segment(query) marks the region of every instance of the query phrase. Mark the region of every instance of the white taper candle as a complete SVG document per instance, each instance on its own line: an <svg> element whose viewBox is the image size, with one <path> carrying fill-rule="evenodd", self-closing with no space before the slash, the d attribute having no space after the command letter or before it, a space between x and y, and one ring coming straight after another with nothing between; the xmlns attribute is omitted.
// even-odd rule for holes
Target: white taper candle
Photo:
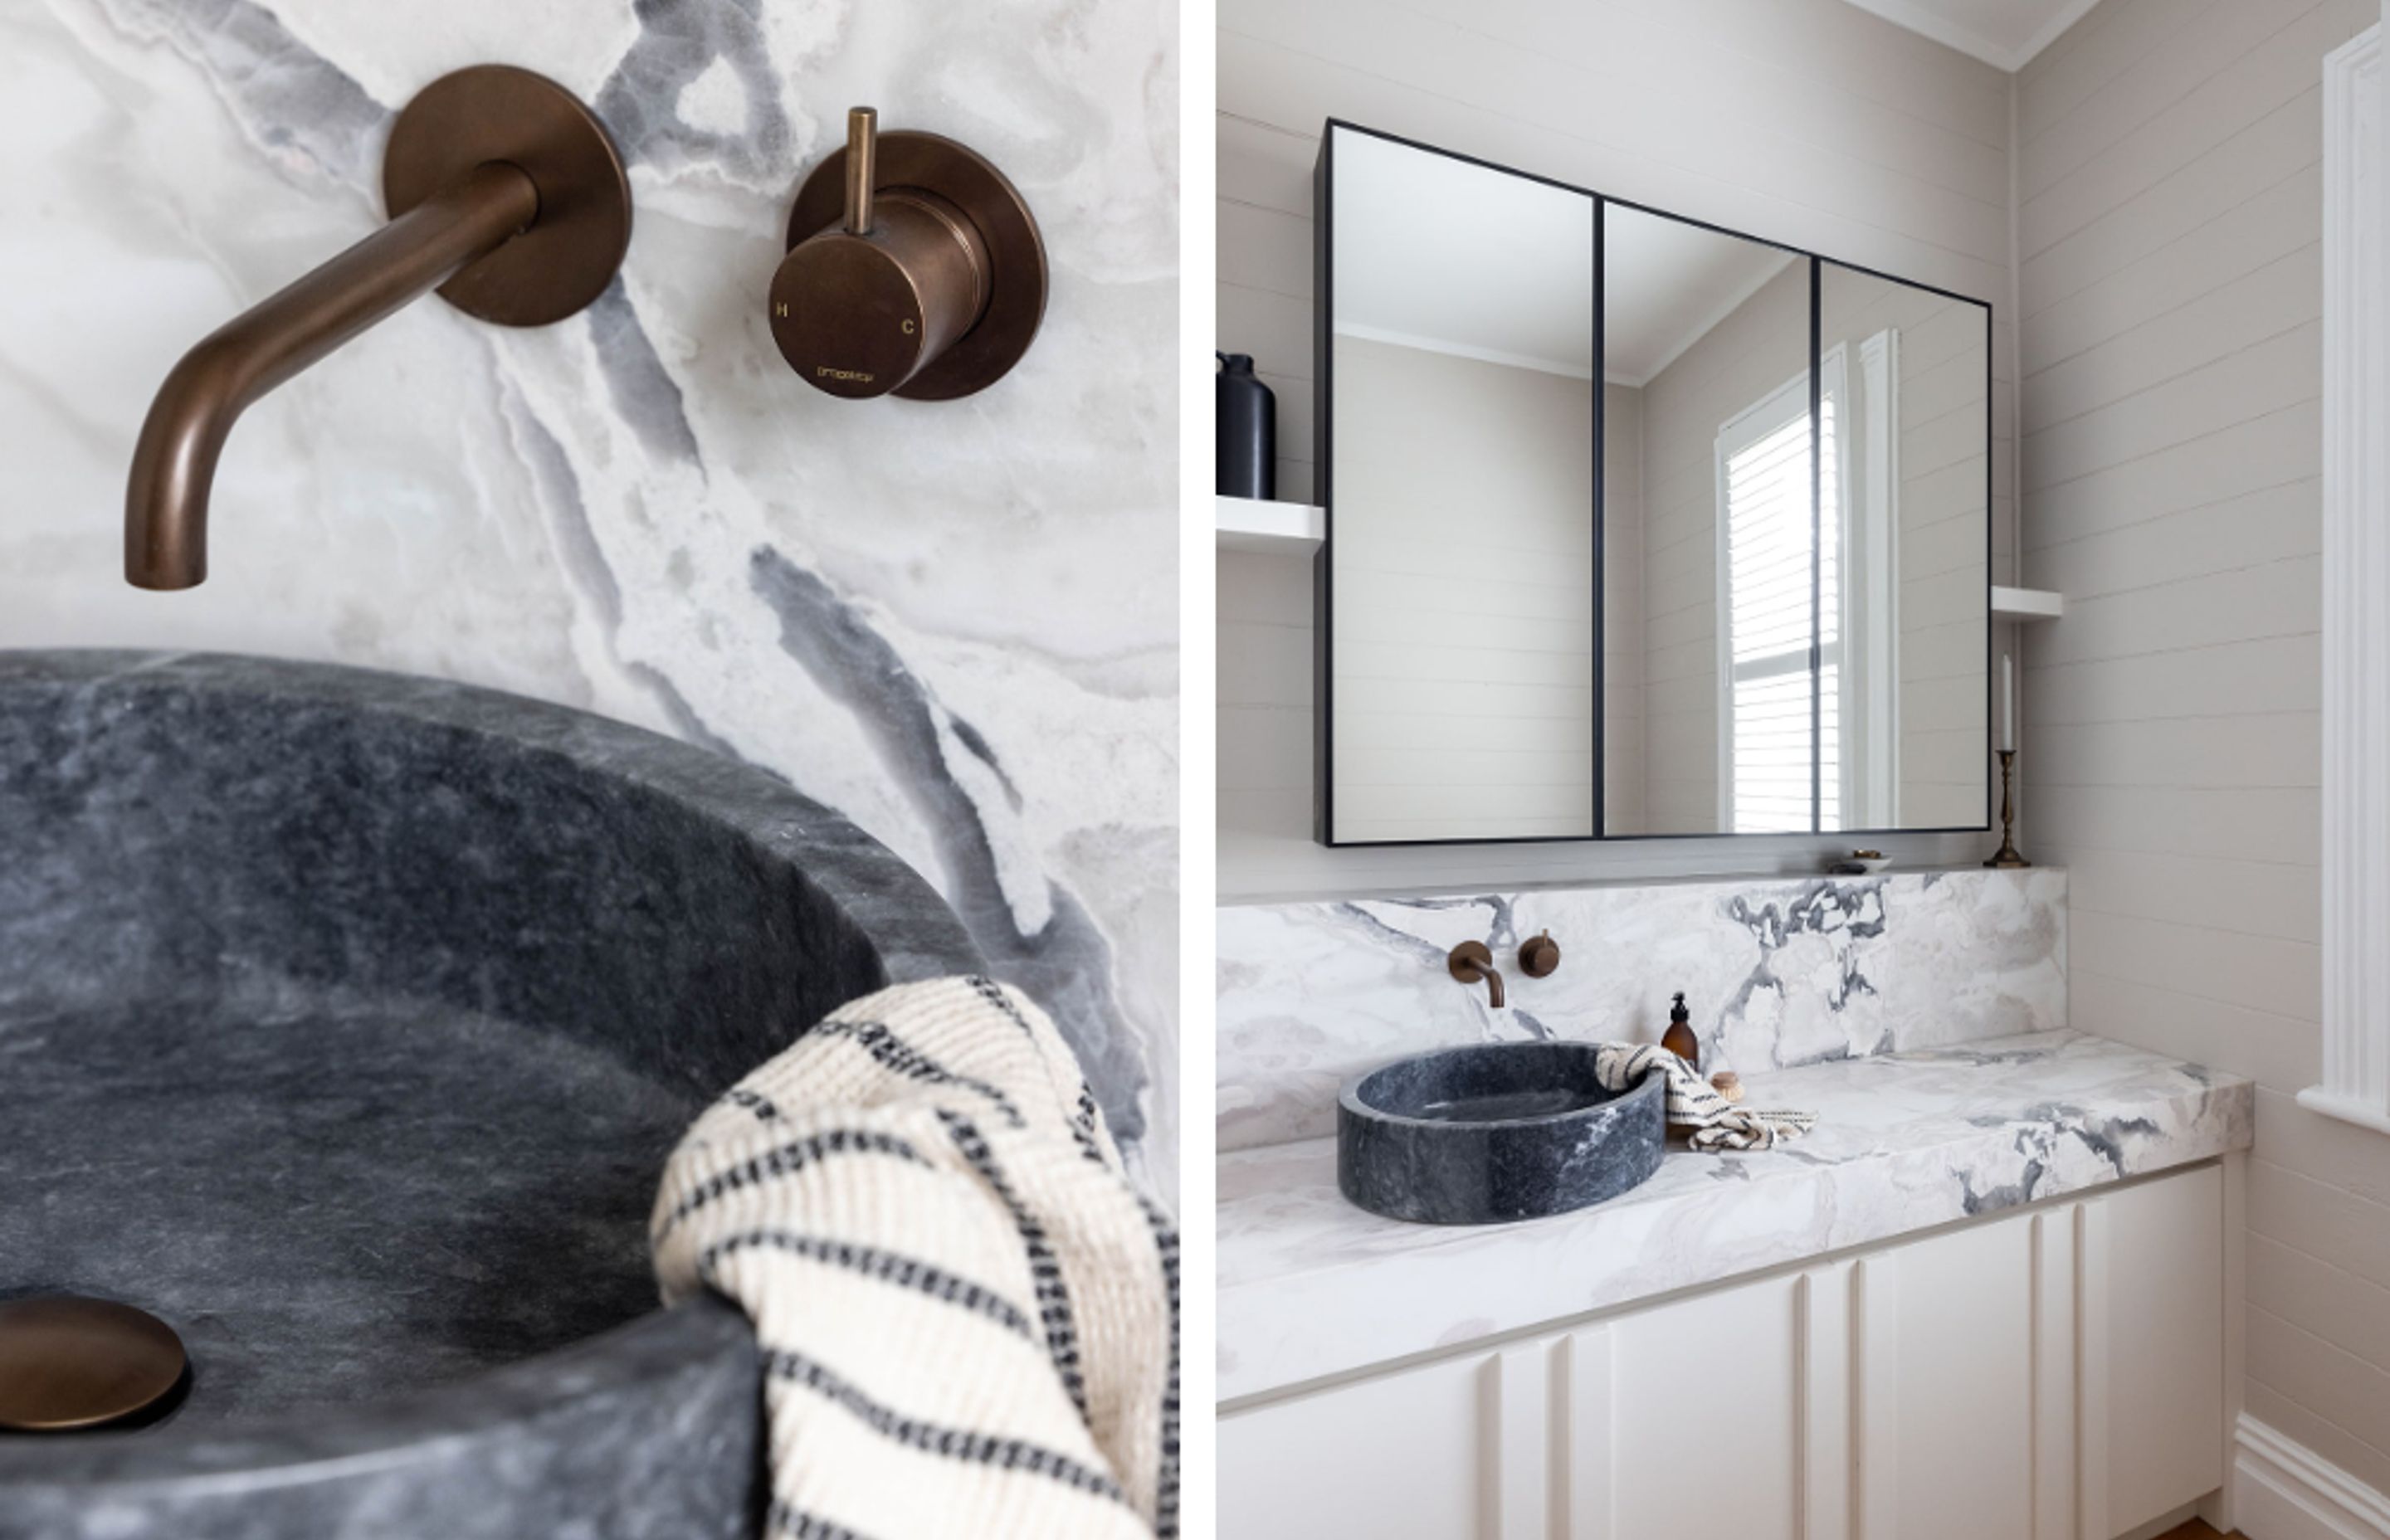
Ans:
<svg viewBox="0 0 2390 1540"><path fill-rule="evenodd" d="M2003 653L2003 734L2001 748L2013 752L2015 746L2015 729L2016 725L2013 660L2011 655Z"/></svg>

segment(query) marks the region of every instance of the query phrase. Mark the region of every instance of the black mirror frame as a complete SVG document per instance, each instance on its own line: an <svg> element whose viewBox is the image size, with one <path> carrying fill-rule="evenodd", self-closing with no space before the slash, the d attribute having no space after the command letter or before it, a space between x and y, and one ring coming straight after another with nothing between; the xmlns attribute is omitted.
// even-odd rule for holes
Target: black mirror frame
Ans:
<svg viewBox="0 0 2390 1540"><path fill-rule="evenodd" d="M1315 839L1325 847L1342 849L1773 839L1788 840L1988 833L1994 820L1992 669L1994 560L1996 335L1992 302L1873 268L1333 117L1325 120L1314 177L1314 310L1315 501L1322 510L1324 537L1314 558L1314 744ZM1982 309L1985 330L1985 542L1984 815L1979 825L1823 830L1818 651L1821 620L1818 565L1812 560L1811 828L1805 830L1612 834L1605 828L1604 464L1603 381L1607 212L1613 205L1790 252L1808 263L1812 550L1822 512L1821 417L1822 282L1826 263ZM1588 199L1593 222L1593 547L1591 829L1588 835L1401 840L1340 841L1334 835L1332 631L1335 519L1333 494L1333 150L1338 131L1356 134L1548 186Z"/></svg>

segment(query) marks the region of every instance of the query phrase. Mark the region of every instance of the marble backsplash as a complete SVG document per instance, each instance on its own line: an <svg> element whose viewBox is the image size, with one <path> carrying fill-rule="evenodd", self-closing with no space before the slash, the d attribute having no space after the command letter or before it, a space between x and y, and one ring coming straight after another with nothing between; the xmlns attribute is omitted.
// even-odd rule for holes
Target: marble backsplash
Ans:
<svg viewBox="0 0 2390 1540"><path fill-rule="evenodd" d="M322 659L510 688L665 731L770 769L892 846L947 896L996 970L1045 1002L1084 1058L1115 1129L1156 1191L1176 1187L1177 20L1174 0L1026 0L961 7L933 0L0 0L0 647L192 648ZM620 279L593 308L556 327L515 331L424 299L259 404L233 433L215 488L211 580L190 594L140 594L121 582L121 505L135 434L159 381L191 342L379 225L380 148L393 112L437 75L474 62L509 62L549 74L597 108L625 153L636 199L635 236ZM996 388L959 403L841 402L805 387L776 353L763 305L795 189L863 103L888 127L943 132L982 150L1018 183L1039 217L1051 262L1051 301L1037 345Z"/></svg>
<svg viewBox="0 0 2390 1540"><path fill-rule="evenodd" d="M1330 1135L1337 1087L1351 1073L1409 1053L1465 1043L1549 1038L1655 1041L1665 1028L1674 993L1686 994L1706 1067L1747 1072L2061 1028L2066 1023L2066 873L2046 868L2017 872L1972 868L1846 878L1764 879L1222 907L1217 916L1218 1147L1226 1150ZM1450 946L1468 938L1487 941L1509 986L1505 1008L1489 1009L1485 988L1455 982L1445 969ZM1547 930L1563 949L1551 976L1530 980L1514 965L1520 942Z"/></svg>

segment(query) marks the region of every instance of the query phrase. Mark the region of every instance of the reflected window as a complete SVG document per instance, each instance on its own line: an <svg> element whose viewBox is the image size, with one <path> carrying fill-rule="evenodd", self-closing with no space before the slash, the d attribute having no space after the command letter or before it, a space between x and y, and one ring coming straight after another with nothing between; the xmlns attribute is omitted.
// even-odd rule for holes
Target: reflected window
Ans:
<svg viewBox="0 0 2390 1540"><path fill-rule="evenodd" d="M1729 687L1720 694L1720 820L1733 833L1809 830L1814 809L1811 734L1813 706L1838 689L1839 632L1828 631L1812 646L1814 605L1833 567L1831 558L1817 548L1818 520L1813 517L1809 382L1805 372L1723 425L1716 439L1721 583L1720 674ZM1832 735L1838 712L1821 712L1818 773L1833 776L1837 755ZM1833 464L1831 417L1836 392L1827 392L1822 424L1828 466Z"/></svg>

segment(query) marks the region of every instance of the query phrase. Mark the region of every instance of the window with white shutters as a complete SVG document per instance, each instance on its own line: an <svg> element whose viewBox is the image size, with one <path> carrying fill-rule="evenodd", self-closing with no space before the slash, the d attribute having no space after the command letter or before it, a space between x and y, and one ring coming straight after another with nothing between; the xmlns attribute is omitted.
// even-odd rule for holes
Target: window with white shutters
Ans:
<svg viewBox="0 0 2390 1540"><path fill-rule="evenodd" d="M1725 425L1715 441L1719 521L1720 812L1723 828L1732 832L1804 831L1839 827L1832 811L1819 823L1816 787L1839 785L1839 521L1828 520L1826 548L1818 549L1813 503L1809 380L1805 373ZM1828 446L1824 466L1837 466L1831 448L1836 391L1826 393L1820 427ZM1825 486L1825 507L1838 507L1838 488ZM1813 782L1812 712L1818 735Z"/></svg>

